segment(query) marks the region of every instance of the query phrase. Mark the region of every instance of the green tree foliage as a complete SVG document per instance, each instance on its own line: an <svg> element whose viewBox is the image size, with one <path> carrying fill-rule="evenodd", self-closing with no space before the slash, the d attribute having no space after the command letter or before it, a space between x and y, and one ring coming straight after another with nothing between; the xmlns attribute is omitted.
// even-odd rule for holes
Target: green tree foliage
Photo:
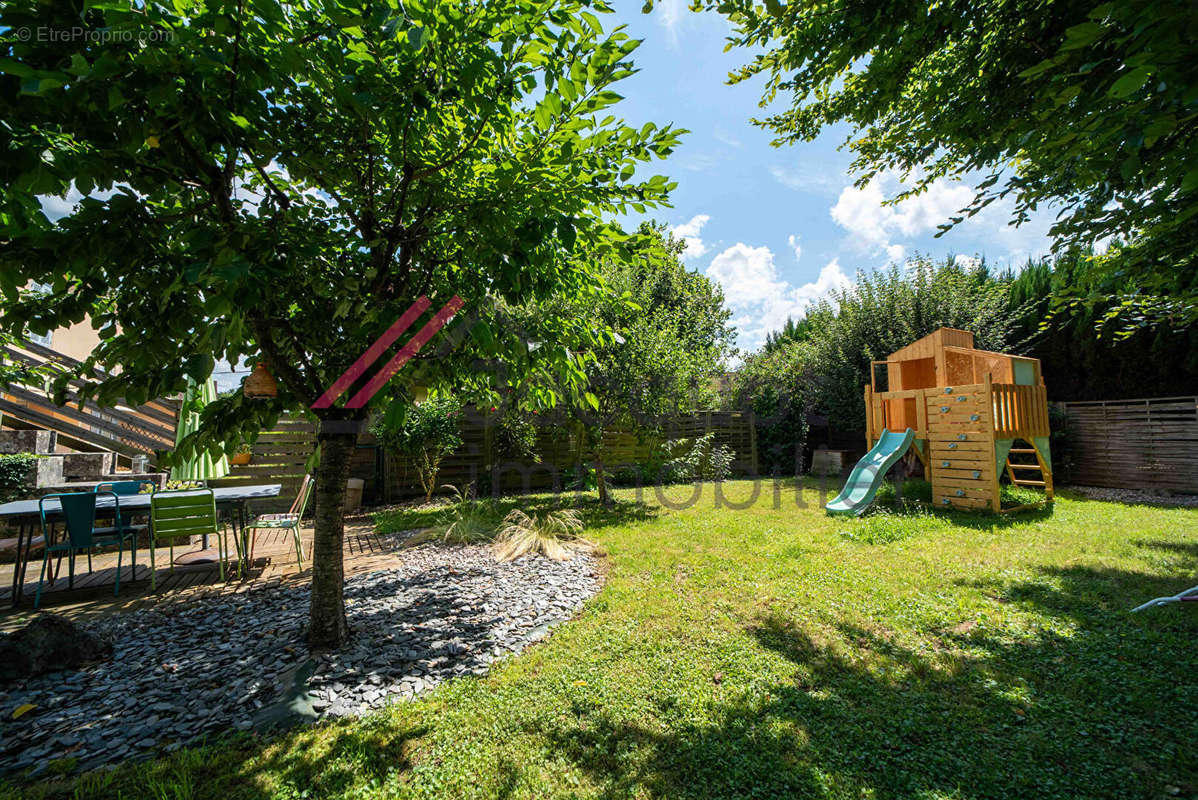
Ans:
<svg viewBox="0 0 1198 800"><path fill-rule="evenodd" d="M617 337L588 351L586 401L569 405L573 418L584 425L588 441L597 454L596 479L601 501L609 500L604 472L604 430L616 425L634 426L645 435L657 430L665 417L689 412L714 402L711 383L732 350L731 312L725 307L722 290L702 274L688 270L679 258L685 244L668 238L663 227L644 223L632 238L627 258L600 258L598 268L605 286L584 299L561 298L553 304L554 313L599 321L617 333Z"/></svg>
<svg viewBox="0 0 1198 800"><path fill-rule="evenodd" d="M803 449L807 440L808 416L816 400L817 384L808 366L811 359L809 343L781 337L772 347L768 345L748 356L736 376L733 399L734 407L752 412L755 426L759 469L763 474L790 475L801 473Z"/></svg>
<svg viewBox="0 0 1198 800"><path fill-rule="evenodd" d="M1009 307L1021 316L1013 336L1027 355L1039 358L1051 400L1091 400L1190 395L1198 385L1198 324L1162 325L1149 316L1133 327L1127 314L1116 317L1104 311L1105 302L1061 302L1060 297L1067 292L1082 298L1129 294L1134 285L1133 277L1118 278L1119 270L1110 268L1122 258L1122 248L1116 244L1103 255L1075 254L1029 264L1011 278ZM1096 267L1095 259L1105 262Z"/></svg>
<svg viewBox="0 0 1198 800"><path fill-rule="evenodd" d="M799 342L807 340L815 332L810 320L806 317L801 318L797 321L788 316L785 324L780 330L767 333L763 347L765 351L771 352L782 347L789 342Z"/></svg>
<svg viewBox="0 0 1198 800"><path fill-rule="evenodd" d="M460 419L463 411L459 402L443 396L405 407L398 419L389 419L384 415L371 427L383 447L404 459L417 473L420 484L425 491L425 501L429 502L438 485L437 478L441 460L461 446Z"/></svg>
<svg viewBox="0 0 1198 800"><path fill-rule="evenodd" d="M669 154L679 133L669 128L628 126L609 112L621 98L612 86L633 73L634 42L620 29L605 33L596 14L610 10L601 0L406 3L183 0L171 3L12 0L0 7L0 118L6 144L0 159L0 280L6 333L40 332L89 317L104 340L78 373L90 382L81 393L105 406L182 392L188 378L207 379L215 359L262 359L282 384L273 403L226 396L205 409L202 429L179 449L203 446L217 453L252 437L283 411L304 409L421 294L440 304L460 292L478 318L468 345L429 362L426 372L449 387L485 378L469 365L479 350L503 358L511 375L552 372L560 388L577 389L587 377L572 352L602 333L591 318L542 316L534 321L542 347L488 322L493 308L586 291L594 277L572 250L608 255L615 246L605 216L644 210L665 201L669 185L664 177L637 178L638 165ZM343 502L354 429L370 410L333 408L320 411L310 643L336 647L347 635L342 592ZM71 214L53 223L41 211L39 195L65 195L73 188L86 197ZM26 33L75 28L96 34L53 40ZM404 405L411 395L402 375L389 399ZM30 281L52 286L48 294L27 292ZM109 369L103 381L92 378L94 365ZM545 403L554 397L530 388Z"/></svg>
<svg viewBox="0 0 1198 800"><path fill-rule="evenodd" d="M979 0L924 3L810 3L742 0L708 0L700 4L727 14L735 28L730 44L755 52L753 60L732 77L733 82L765 77L762 105L787 97L790 106L755 121L774 132L778 144L812 140L828 126L848 123L856 173L862 183L883 171L896 171L916 194L942 176L977 181L974 201L952 224L1005 196L1014 199L1013 219L1020 222L1041 206L1052 205L1061 211L1052 229L1061 250L1086 247L1109 236L1133 241L1120 264L1139 275L1138 295L1185 295L1188 319L1198 319L1198 146L1198 7L1190 0ZM1161 301L1136 301L1129 314L1156 313Z"/></svg>

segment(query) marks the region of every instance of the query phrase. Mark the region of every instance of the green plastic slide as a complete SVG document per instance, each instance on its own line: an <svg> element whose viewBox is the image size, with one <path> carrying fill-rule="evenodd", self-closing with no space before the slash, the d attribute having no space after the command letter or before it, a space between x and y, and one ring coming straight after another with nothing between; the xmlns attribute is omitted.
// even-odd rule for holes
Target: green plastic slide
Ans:
<svg viewBox="0 0 1198 800"><path fill-rule="evenodd" d="M915 431L909 428L902 434L885 430L874 446L855 466L840 494L825 506L826 510L831 515L861 515L873 501L886 473L910 448L915 438Z"/></svg>

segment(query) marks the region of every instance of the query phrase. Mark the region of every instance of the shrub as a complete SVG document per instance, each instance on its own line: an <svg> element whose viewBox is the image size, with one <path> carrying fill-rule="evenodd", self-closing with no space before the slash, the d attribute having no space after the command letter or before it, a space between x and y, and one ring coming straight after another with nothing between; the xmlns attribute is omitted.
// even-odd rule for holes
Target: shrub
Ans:
<svg viewBox="0 0 1198 800"><path fill-rule="evenodd" d="M751 412L757 441L759 468L764 474L795 475L802 471L801 457L808 435L808 417L816 392L816 384L808 365L811 359L808 346L801 341L783 340L748 357L738 374L734 394L734 406L744 412Z"/></svg>
<svg viewBox="0 0 1198 800"><path fill-rule="evenodd" d="M686 482L698 480L721 481L727 478L731 471L731 464L735 458L735 452L726 445L715 443L715 433L708 433L692 439L682 439L669 441L663 446L668 456L660 471L661 481L666 482Z"/></svg>
<svg viewBox="0 0 1198 800"><path fill-rule="evenodd" d="M29 471L34 465L38 457L27 452L17 454L6 454L0 455L0 502L7 502L25 498L29 493L27 489L27 478Z"/></svg>
<svg viewBox="0 0 1198 800"><path fill-rule="evenodd" d="M435 488L440 464L444 457L461 446L462 441L459 426L461 405L451 398L435 398L404 408L401 416L394 421L382 416L370 427L383 448L397 455L416 470L421 487L425 490L425 501L429 501Z"/></svg>
<svg viewBox="0 0 1198 800"><path fill-rule="evenodd" d="M524 555L540 552L547 557L556 560L567 560L578 553L593 550L594 544L580 536L584 526L577 511L569 509L548 512L543 515L531 515L517 509L509 513L495 543L495 554L498 561L509 561Z"/></svg>

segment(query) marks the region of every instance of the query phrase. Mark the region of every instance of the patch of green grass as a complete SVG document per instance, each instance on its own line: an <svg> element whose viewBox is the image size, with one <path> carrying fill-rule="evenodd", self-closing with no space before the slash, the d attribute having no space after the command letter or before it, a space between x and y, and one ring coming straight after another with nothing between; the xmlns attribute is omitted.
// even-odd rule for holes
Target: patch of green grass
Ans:
<svg viewBox="0 0 1198 800"><path fill-rule="evenodd" d="M860 518L850 518L845 520L844 525L839 532L843 539L870 544L885 544L908 538L939 529L943 523L935 516L920 506L912 504L907 504L899 506L880 507Z"/></svg>
<svg viewBox="0 0 1198 800"><path fill-rule="evenodd" d="M463 678L363 719L329 723L265 738L242 736L96 776L0 790L8 798L426 798L924 798L1153 798L1194 796L1198 785L1198 609L1175 606L1132 616L1130 607L1193 584L1198 567L1198 510L1136 507L1063 496L1051 510L1005 515L936 512L902 516L903 522L855 521L879 529L867 539L844 536L845 520L825 516L816 483L706 484L696 501L689 486L619 492L614 510L579 502L588 533L608 554L607 584L575 621L483 678ZM536 514L576 502L545 496L497 502L497 519L516 506ZM411 529L414 512L404 511L379 520Z"/></svg>

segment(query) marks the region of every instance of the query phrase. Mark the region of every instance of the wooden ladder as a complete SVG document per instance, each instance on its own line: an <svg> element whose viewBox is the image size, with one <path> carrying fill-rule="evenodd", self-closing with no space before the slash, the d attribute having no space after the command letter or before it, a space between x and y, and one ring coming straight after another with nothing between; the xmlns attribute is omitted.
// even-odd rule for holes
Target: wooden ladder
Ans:
<svg viewBox="0 0 1198 800"><path fill-rule="evenodd" d="M1010 450L1006 462L1006 467L1012 484L1023 487L1042 488L1045 492L1047 500L1051 501L1053 497L1053 488L1051 474L1046 468L1040 453L1034 446L1030 448L1014 448ZM1033 455L1036 463L1012 462L1010 455ZM1021 473L1039 473L1038 480L1034 474L1030 477L1021 477Z"/></svg>

